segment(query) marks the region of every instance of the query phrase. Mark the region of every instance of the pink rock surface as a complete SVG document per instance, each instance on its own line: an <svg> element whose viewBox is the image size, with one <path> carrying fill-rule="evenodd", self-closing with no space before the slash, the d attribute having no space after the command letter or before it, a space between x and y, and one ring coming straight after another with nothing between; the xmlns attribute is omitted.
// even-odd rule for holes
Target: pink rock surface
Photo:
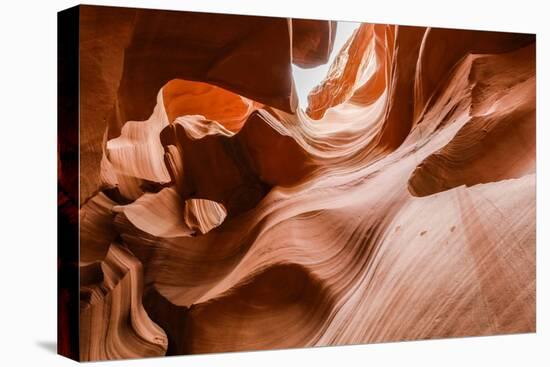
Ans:
<svg viewBox="0 0 550 367"><path fill-rule="evenodd" d="M148 11L138 11L119 79L118 91L109 90L114 111L108 126L101 121L87 124L102 155L88 171L100 183L80 193L90 198L80 207L82 296L81 321L81 359L88 360L363 343L526 332L535 331L535 38L529 35L385 25L362 24L340 51L323 82L311 92L307 111L296 108L290 63L312 67L326 60L333 44L333 22ZM84 110L87 121L95 115L92 110Z"/></svg>

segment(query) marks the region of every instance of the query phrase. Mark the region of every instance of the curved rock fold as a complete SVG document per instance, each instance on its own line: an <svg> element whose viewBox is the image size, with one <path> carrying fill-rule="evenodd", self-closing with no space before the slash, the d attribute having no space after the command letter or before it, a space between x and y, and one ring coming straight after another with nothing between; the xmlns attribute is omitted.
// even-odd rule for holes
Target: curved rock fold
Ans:
<svg viewBox="0 0 550 367"><path fill-rule="evenodd" d="M112 109L105 123L98 122L89 146L103 155L86 172L97 172L95 192L85 186L80 211L81 237L81 359L90 360L331 345L527 332L535 331L535 187L536 147L535 38L531 35L401 26L361 24L340 51L332 50L337 29L336 22L163 11L128 10L105 28L119 24L128 34L127 47L118 51L122 70L108 90ZM332 51L338 53L324 80L310 92L307 110L298 108L290 63L309 69L327 62Z"/></svg>

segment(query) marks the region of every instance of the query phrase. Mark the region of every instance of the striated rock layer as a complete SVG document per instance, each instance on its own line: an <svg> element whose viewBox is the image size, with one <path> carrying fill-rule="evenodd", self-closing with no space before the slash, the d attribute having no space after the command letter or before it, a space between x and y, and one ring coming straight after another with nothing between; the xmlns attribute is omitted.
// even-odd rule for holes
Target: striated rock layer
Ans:
<svg viewBox="0 0 550 367"><path fill-rule="evenodd" d="M119 15L91 22L98 10L83 6L87 30L103 24L102 33L115 26L128 32L127 42L118 38L117 45L88 36L98 54L83 48L83 62L99 62L120 43L128 43L107 65L108 78L94 81L92 68L81 71L93 86L106 89L81 112L91 151L101 151L101 158L85 160L82 181L98 182L94 190L81 185L80 234L81 313L80 358L88 360L334 345L526 332L535 332L535 37L530 35L386 25L362 24L339 52L324 80L310 93L307 111L297 108L290 63L311 68L328 61L337 28L334 22L104 8L103 12ZM100 107L106 122L96 120ZM110 116L105 111L106 99L112 107Z"/></svg>

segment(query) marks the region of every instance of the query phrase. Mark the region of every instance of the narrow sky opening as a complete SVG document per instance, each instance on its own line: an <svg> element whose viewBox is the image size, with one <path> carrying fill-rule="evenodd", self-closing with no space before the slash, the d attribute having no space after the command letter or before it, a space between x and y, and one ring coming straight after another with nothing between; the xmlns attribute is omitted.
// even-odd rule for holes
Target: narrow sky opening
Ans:
<svg viewBox="0 0 550 367"><path fill-rule="evenodd" d="M314 68L308 69L301 68L295 65L292 65L292 70L299 101L299 106L305 111L307 107L308 103L307 97L311 90L323 80L327 74L329 69L342 47L353 33L355 29L357 29L361 23L355 22L343 22L338 22L333 48L327 63Z"/></svg>

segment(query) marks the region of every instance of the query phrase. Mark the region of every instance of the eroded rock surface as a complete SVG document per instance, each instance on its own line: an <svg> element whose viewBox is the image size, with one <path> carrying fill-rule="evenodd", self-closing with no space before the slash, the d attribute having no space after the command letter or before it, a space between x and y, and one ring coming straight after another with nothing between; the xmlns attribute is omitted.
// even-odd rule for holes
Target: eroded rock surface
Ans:
<svg viewBox="0 0 550 367"><path fill-rule="evenodd" d="M90 197L81 206L81 358L87 360L362 343L535 331L535 38L529 35L362 24L339 52L325 79L311 92L307 112L297 108L290 63L313 68L329 58L336 28L333 22L137 10L123 16L133 17L127 48L119 52L123 65L109 64L110 78L121 68L119 82L104 87L115 109L107 120L98 119L90 143L103 153L87 171L99 182L94 190L81 188L81 195ZM96 40L97 47L116 47Z"/></svg>

